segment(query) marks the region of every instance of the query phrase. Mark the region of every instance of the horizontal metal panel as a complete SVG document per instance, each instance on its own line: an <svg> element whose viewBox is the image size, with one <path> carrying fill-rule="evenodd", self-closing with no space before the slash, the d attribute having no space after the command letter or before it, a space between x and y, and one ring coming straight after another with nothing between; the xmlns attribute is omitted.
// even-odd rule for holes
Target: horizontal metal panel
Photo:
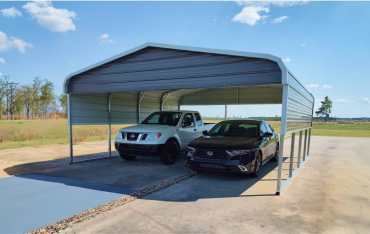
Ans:
<svg viewBox="0 0 370 234"><path fill-rule="evenodd" d="M281 104L281 86L276 86L271 86L267 87L263 86L245 87L232 88L216 89L211 89L199 91L195 93L191 93L183 96L180 101L180 105L209 105L232 104Z"/></svg>
<svg viewBox="0 0 370 234"><path fill-rule="evenodd" d="M216 77L196 77L184 79L158 80L154 82L152 81L141 81L139 86L136 82L123 83L93 84L82 84L75 86L79 93L102 93L130 91L168 90L187 89L214 88L219 88L236 86L257 85L261 85L274 83L270 80L274 77L278 79L280 76L280 72L273 72L271 73L245 74L232 75L228 76ZM72 93L74 90L72 87Z"/></svg>
<svg viewBox="0 0 370 234"><path fill-rule="evenodd" d="M281 71L279 65L275 62L267 59L236 56L197 52L189 52L181 50L154 48L147 48L123 58L108 63L80 74L76 75L69 85L72 93L110 93L126 91L133 91L162 90L192 88L206 88L242 85L281 84Z"/></svg>
<svg viewBox="0 0 370 234"><path fill-rule="evenodd" d="M290 85L288 87L287 114L286 112L287 120L287 130L291 130L303 128L311 126L312 118L313 99L307 91L295 80L291 83L294 87Z"/></svg>
<svg viewBox="0 0 370 234"><path fill-rule="evenodd" d="M108 119L107 100L107 95L71 95L71 120L72 124L106 124Z"/></svg>

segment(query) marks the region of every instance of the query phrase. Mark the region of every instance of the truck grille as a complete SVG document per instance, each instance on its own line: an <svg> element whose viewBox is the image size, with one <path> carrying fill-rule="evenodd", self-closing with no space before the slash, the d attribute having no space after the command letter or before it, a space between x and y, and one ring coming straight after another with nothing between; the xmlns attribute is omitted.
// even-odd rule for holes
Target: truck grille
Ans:
<svg viewBox="0 0 370 234"><path fill-rule="evenodd" d="M129 141L136 141L138 139L139 133L127 132L126 134L128 142Z"/></svg>

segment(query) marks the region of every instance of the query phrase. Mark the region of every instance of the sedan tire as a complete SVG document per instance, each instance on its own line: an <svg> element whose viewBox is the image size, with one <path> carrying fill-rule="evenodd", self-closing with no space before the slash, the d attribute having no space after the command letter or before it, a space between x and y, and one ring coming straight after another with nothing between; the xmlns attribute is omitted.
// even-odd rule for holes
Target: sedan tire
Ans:
<svg viewBox="0 0 370 234"><path fill-rule="evenodd" d="M257 177L258 175L258 173L262 165L262 156L260 152L258 152L254 161L252 164L252 168L253 168L251 172L251 174L253 177Z"/></svg>

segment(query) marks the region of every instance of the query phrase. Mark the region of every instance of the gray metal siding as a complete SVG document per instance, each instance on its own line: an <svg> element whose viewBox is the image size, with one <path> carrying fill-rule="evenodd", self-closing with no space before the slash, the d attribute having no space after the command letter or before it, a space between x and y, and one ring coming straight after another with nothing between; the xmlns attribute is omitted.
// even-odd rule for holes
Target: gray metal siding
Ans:
<svg viewBox="0 0 370 234"><path fill-rule="evenodd" d="M161 90L188 88L206 88L232 86L240 85L281 83L281 72L279 67L276 63L266 59L220 55L197 52L191 52L171 49L153 48L150 47L125 57L101 66L79 75L72 79L70 85L70 89L72 93L96 93L130 91Z"/></svg>
<svg viewBox="0 0 370 234"><path fill-rule="evenodd" d="M307 91L291 74L288 74L288 90L287 115L287 127L288 131L290 130L302 128L311 126L312 120L313 104L314 100L312 96Z"/></svg>
<svg viewBox="0 0 370 234"><path fill-rule="evenodd" d="M137 93L135 92L126 92L124 93L116 93L112 94L111 99L111 118L112 124L132 124L136 123L136 114L137 116L136 107Z"/></svg>
<svg viewBox="0 0 370 234"><path fill-rule="evenodd" d="M108 124L108 112L107 99L107 95L71 95L71 124Z"/></svg>
<svg viewBox="0 0 370 234"><path fill-rule="evenodd" d="M275 85L273 86L265 86L243 87L234 88L216 89L204 90L193 93L188 94L183 96L180 100L180 105L209 105L232 104L281 104L281 85Z"/></svg>

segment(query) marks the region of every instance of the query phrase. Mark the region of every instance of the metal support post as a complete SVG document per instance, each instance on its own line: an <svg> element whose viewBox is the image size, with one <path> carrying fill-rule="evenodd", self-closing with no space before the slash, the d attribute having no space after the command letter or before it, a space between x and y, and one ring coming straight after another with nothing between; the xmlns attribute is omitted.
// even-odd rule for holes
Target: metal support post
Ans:
<svg viewBox="0 0 370 234"><path fill-rule="evenodd" d="M280 137L279 149L278 160L278 167L277 178L276 191L276 195L280 195L281 189L282 166L282 163L284 151L284 145L285 137L287 130L287 116L288 96L288 92L289 86L287 85L283 85L282 106L281 124Z"/></svg>
<svg viewBox="0 0 370 234"><path fill-rule="evenodd" d="M290 156L289 171L289 177L292 177L293 173L293 162L294 156L295 140L295 135L297 134L293 133L292 132L291 141L291 149Z"/></svg>
<svg viewBox="0 0 370 234"><path fill-rule="evenodd" d="M68 93L67 96L67 106L68 124L68 132L69 140L70 158L70 164L72 164L74 159L73 150L73 131L72 122L72 118L71 113L72 115L71 106L71 94Z"/></svg>
<svg viewBox="0 0 370 234"><path fill-rule="evenodd" d="M308 131L308 139L307 152L307 156L309 156L310 150L311 135L312 128L311 127Z"/></svg>
<svg viewBox="0 0 370 234"><path fill-rule="evenodd" d="M302 149L302 131L303 130L299 131L299 138L298 153L297 164L297 168L301 167L300 166L301 157Z"/></svg>
<svg viewBox="0 0 370 234"><path fill-rule="evenodd" d="M111 137L112 133L111 124L111 94L109 93L107 97L107 105L108 109L107 107L108 115L108 150L109 156L112 156L111 141L112 141Z"/></svg>
<svg viewBox="0 0 370 234"><path fill-rule="evenodd" d="M303 156L303 161L307 160L306 159L306 155L307 145L307 138L308 132L306 128L305 132L304 141Z"/></svg>

